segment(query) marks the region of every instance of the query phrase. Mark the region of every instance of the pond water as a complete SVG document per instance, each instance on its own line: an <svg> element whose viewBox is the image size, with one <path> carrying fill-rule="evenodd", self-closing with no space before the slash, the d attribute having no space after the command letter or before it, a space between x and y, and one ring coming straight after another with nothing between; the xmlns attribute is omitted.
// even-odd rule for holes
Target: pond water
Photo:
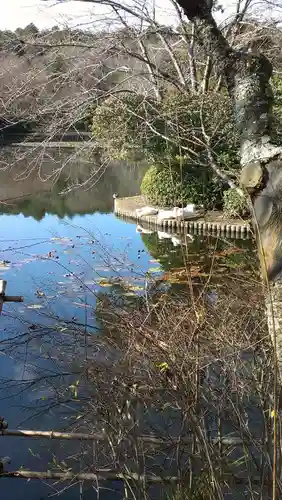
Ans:
<svg viewBox="0 0 282 500"><path fill-rule="evenodd" d="M28 177L25 172L28 161L26 156L14 165L14 156L21 153L10 151L1 162L11 166L0 173L0 235L0 279L8 280L7 294L24 296L24 303L5 303L0 322L1 355L0 372L2 387L0 391L0 412L9 423L9 428L57 429L70 425L69 414L74 412L70 404L52 405L52 396L65 385L67 392L82 369L87 356L101 356L85 341L75 343L67 336L69 325L77 335L83 335L83 328L95 336L100 326L94 314L99 293L112 289L112 280L122 279L126 283L128 295L142 293L148 276L155 276L183 266L183 254L175 237L173 241L164 235L136 232L136 225L116 218L113 213L113 193L118 192L122 196L138 194L141 179L146 167L115 164L100 172L101 167L96 167L95 178L90 160L83 163L80 158L65 166L64 175L56 179L53 174L65 157L56 156L56 152L42 157L39 170L34 168ZM1 442L1 456L9 455L13 461L8 470L15 470L22 466L37 470L46 470L46 465L60 445L14 437L2 437ZM50 491L42 482L11 479L1 479L1 498L38 500L49 497ZM189 251L192 259L201 253L208 258L210 252L232 246L230 242L201 236L189 240ZM78 499L78 486L61 493L61 498ZM94 182L79 189L70 190L70 185L83 184L92 173ZM237 266L238 253L230 251L229 266ZM236 242L242 249L251 247L250 241ZM38 384L36 380L47 378L49 383ZM112 492L105 492L103 498L113 498ZM53 486L52 495L62 488ZM73 444L69 446L70 453L77 444ZM88 496L93 499L93 489ZM207 259L207 273L210 267Z"/></svg>

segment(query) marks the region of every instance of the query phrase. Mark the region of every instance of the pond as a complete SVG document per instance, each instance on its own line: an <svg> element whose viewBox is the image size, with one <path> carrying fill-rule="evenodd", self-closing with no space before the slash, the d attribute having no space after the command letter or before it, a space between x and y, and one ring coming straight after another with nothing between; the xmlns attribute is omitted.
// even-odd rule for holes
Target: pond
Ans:
<svg viewBox="0 0 282 500"><path fill-rule="evenodd" d="M100 324L94 313L101 293L106 293L122 280L126 285L125 293L128 297L143 293L148 279L168 275L171 281L181 286L183 281L179 269L183 268L184 254L175 234L174 240L168 235L137 231L135 224L116 218L113 213L113 193L118 192L120 196L137 195L146 166L116 163L105 168L98 163L93 167L91 160L83 161L80 157L68 162L70 151L42 153L40 162L36 161L33 151L32 162L27 153L21 158L21 152L10 150L2 158L2 166L8 166L0 174L0 228L0 279L8 280L7 294L24 296L24 303L5 303L0 321L1 341L0 351L1 355L0 374L2 382L1 395L1 413L9 423L9 428L52 429L69 428L75 411L65 394L75 390L75 383L87 360L104 354L95 350L95 343L88 341L89 331L94 337L100 330ZM234 243L214 237L192 236L189 241L189 256L194 265L192 271L195 277L209 273L210 264L216 252L224 257L223 270L235 269L240 265L249 267L255 264L246 258L253 246L249 240ZM11 456L10 471L23 467L42 471L60 452L59 444L4 436L1 440L1 456ZM1 479L2 498L38 500L46 498L51 490L41 482L12 479ZM70 499L79 498L78 486L62 492L61 497ZM64 450L71 454L78 444L69 444ZM62 489L60 484L52 487L52 494ZM103 498L114 498L112 493L105 491ZM59 393L61 404L54 402ZM93 182L84 184L91 175ZM92 489L88 498L94 498ZM199 258L203 265L199 269ZM60 170L64 161L64 171ZM28 176L26 168L31 168Z"/></svg>

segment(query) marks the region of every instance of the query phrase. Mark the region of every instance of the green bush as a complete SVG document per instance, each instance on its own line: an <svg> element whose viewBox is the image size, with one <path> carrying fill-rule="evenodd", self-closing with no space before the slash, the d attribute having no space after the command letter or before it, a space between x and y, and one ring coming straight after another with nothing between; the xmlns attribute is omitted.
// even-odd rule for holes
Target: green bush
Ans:
<svg viewBox="0 0 282 500"><path fill-rule="evenodd" d="M227 94L210 92L205 95L204 101L199 100L199 95L195 96L174 90L167 90L162 101L158 102L133 93L120 93L101 101L93 111L93 120L92 131L96 141L110 160L116 159L135 160L141 158L156 166L149 170L143 181L141 190L150 203L166 206L182 205L190 202L202 204L208 209L221 209L223 204L223 189L222 181L216 178L210 164L206 146L206 133L210 138L210 144L217 165L232 178L236 178L239 167L238 153L239 143L233 121L232 105ZM184 165L181 171L179 164Z"/></svg>
<svg viewBox="0 0 282 500"><path fill-rule="evenodd" d="M158 164L149 168L144 177L141 186L141 192L147 199L149 203L164 207L181 206L190 203L203 204L205 208L209 209L222 207L222 199L224 188L222 184L212 175L207 167L202 168L191 165L185 165L181 169L179 165L170 166Z"/></svg>
<svg viewBox="0 0 282 500"><path fill-rule="evenodd" d="M234 217L244 217L248 215L249 211L246 197L239 194L236 189L229 189L224 193L223 200L223 208L224 212L227 216Z"/></svg>
<svg viewBox="0 0 282 500"><path fill-rule="evenodd" d="M158 102L133 93L119 93L99 102L93 112L93 120L92 131L95 139L105 151L109 159L131 159L137 156L147 159L151 163L168 162L175 163L180 157L189 164L195 164L209 165L203 132L203 125L205 133L211 138L211 145L216 161L224 170L232 173L238 170L239 164L237 153L239 144L232 117L232 108L230 99L226 94L207 93L203 102L199 101L199 95L195 96L177 91L170 90L166 92L162 101Z"/></svg>
<svg viewBox="0 0 282 500"><path fill-rule="evenodd" d="M105 151L110 160L130 160L138 158L153 158L155 153L159 150L163 151L163 139L149 131L147 123L148 118L153 127L161 128L157 122L160 121L157 111L150 100L145 100L144 96L125 93L118 96L112 96L101 102L95 109L93 113L92 132L95 139L98 143Z"/></svg>

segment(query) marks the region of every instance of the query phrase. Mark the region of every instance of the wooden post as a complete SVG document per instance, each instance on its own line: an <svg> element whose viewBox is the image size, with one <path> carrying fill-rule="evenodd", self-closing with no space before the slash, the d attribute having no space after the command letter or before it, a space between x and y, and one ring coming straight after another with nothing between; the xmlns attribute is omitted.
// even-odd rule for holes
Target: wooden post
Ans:
<svg viewBox="0 0 282 500"><path fill-rule="evenodd" d="M0 315L1 315L4 301L5 302L23 302L23 300L24 300L22 296L9 296L5 295L6 285L7 287L7 281L5 280L0 280Z"/></svg>
<svg viewBox="0 0 282 500"><path fill-rule="evenodd" d="M8 282L4 280L0 280L0 314L1 316L3 304L4 300L6 287L7 283Z"/></svg>

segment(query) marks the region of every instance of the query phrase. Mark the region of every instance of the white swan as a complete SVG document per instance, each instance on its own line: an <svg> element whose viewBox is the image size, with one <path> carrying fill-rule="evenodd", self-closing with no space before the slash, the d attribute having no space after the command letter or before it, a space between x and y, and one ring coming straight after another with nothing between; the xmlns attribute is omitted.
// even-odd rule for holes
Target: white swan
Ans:
<svg viewBox="0 0 282 500"><path fill-rule="evenodd" d="M175 219L177 218L178 208L179 207L174 207L173 209L169 210L160 210L158 214L158 220L164 220Z"/></svg>
<svg viewBox="0 0 282 500"><path fill-rule="evenodd" d="M182 242L182 240L178 237L174 235L171 238L171 240L173 244L174 247L181 246Z"/></svg>
<svg viewBox="0 0 282 500"><path fill-rule="evenodd" d="M195 218L199 217L202 213L202 206L200 207L198 207L194 204L187 204L187 206L183 208L178 208L177 213L177 217L180 218L184 219L189 218Z"/></svg>
<svg viewBox="0 0 282 500"><path fill-rule="evenodd" d="M188 211L193 212L203 209L205 207L201 204L202 205L192 204L187 204L186 207L183 208Z"/></svg>
<svg viewBox="0 0 282 500"><path fill-rule="evenodd" d="M149 234L147 235L153 234L153 231L152 231L148 229L143 228L141 225L137 225L136 228L136 232L138 233L145 234Z"/></svg>
<svg viewBox="0 0 282 500"><path fill-rule="evenodd" d="M190 212L194 213L192 212L195 212L196 208L196 205L194 204L187 204L185 208L184 206L184 211Z"/></svg>
<svg viewBox="0 0 282 500"><path fill-rule="evenodd" d="M194 236L193 236L188 233L186 235L187 239L188 239L192 242L194 242L195 239Z"/></svg>
<svg viewBox="0 0 282 500"><path fill-rule="evenodd" d="M167 239L171 239L172 235L168 233L159 231L157 231L157 233L158 239L163 240Z"/></svg>
<svg viewBox="0 0 282 500"><path fill-rule="evenodd" d="M136 214L138 218L145 216L153 215L157 215L159 210L153 207L146 206L139 209L136 209Z"/></svg>

